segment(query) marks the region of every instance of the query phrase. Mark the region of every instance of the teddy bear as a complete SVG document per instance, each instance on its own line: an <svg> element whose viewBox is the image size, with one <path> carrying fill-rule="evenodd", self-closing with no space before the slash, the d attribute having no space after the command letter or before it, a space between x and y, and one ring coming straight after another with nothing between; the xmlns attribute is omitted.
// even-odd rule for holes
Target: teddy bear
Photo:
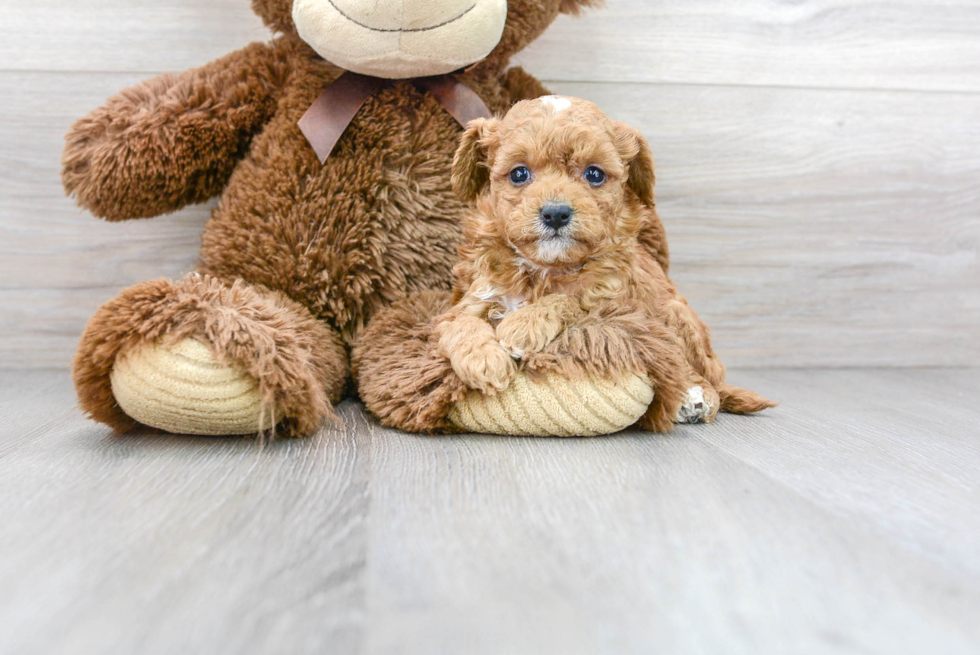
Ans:
<svg viewBox="0 0 980 655"><path fill-rule="evenodd" d="M332 407L352 388L351 353L366 336L391 329L390 314L368 329L381 310L407 301L416 312L436 312L449 295L465 204L454 191L449 173L466 117L503 113L517 101L547 94L545 87L519 67L509 67L510 58L537 38L561 13L576 14L602 0L253 0L253 9L277 35L269 43L255 43L195 70L159 76L121 92L71 127L63 155L63 184L79 205L109 222L152 217L221 196L203 232L199 266L185 278L150 280L127 289L98 309L84 330L72 369L81 408L91 417L121 432L142 425L177 433L231 435L275 429L277 436L309 436L334 414ZM642 380L553 380L570 399L604 393L642 400L651 391ZM357 350L354 372L358 379L374 374L379 359L369 350ZM666 243L659 225L645 239L657 259L667 267ZM426 422L417 408L408 408L408 420L388 423L427 430L450 419ZM437 411L458 416L468 400L458 388ZM613 432L634 422L646 407L629 409L603 430ZM517 379L515 394L542 388L543 380ZM419 377L402 381L415 390L432 382L418 370Z"/></svg>

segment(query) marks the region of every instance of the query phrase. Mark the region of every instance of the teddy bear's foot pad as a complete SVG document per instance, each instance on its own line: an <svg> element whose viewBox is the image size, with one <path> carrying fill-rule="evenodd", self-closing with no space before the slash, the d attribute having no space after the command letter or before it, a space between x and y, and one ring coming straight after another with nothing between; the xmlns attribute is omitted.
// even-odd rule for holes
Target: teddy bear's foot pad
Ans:
<svg viewBox="0 0 980 655"><path fill-rule="evenodd" d="M598 379L572 380L553 374L546 374L532 381L522 374L517 377L507 389L493 396L488 396L475 391L468 394L465 399L452 407L449 417L452 423L459 428L470 432L522 436L596 436L614 433L632 426L645 414L654 396L653 388L647 379L631 374L618 381Z"/></svg>
<svg viewBox="0 0 980 655"><path fill-rule="evenodd" d="M217 436L227 435L254 434L274 427L278 421L275 410L264 403L256 380L236 367L221 363L208 346L194 339L188 338L171 345L152 343L118 355L111 373L112 392L118 404L127 415L145 425L173 433Z"/></svg>

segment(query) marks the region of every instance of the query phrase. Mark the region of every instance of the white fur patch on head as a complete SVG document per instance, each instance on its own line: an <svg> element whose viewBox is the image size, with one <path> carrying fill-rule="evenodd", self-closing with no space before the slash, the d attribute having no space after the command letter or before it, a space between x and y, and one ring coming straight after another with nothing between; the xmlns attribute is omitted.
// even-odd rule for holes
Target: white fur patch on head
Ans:
<svg viewBox="0 0 980 655"><path fill-rule="evenodd" d="M544 96L540 98L541 102L550 107L555 115L571 107L572 103L569 99L553 95L551 96Z"/></svg>

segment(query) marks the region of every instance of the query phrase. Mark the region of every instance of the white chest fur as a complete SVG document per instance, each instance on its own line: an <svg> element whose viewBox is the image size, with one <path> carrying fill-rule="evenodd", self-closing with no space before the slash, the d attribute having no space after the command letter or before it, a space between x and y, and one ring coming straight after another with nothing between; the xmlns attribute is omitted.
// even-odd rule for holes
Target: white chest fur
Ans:
<svg viewBox="0 0 980 655"><path fill-rule="evenodd" d="M478 296L480 300L490 303L491 307L488 313L488 317L493 321L501 320L509 313L518 310L526 305L526 299L522 296L516 296L501 294L499 290L488 287L480 292Z"/></svg>

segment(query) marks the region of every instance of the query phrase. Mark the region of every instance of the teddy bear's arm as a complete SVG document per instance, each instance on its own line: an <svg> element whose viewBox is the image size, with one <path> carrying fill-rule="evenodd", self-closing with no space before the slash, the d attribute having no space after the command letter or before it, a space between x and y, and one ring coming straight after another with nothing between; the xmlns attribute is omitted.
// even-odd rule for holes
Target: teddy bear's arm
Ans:
<svg viewBox="0 0 980 655"><path fill-rule="evenodd" d="M550 95L550 91L539 81L520 67L514 67L507 70L504 80L504 85L510 97L511 104L524 100L533 99L546 95Z"/></svg>
<svg viewBox="0 0 980 655"><path fill-rule="evenodd" d="M190 204L202 202L218 194L230 176L238 160L243 157L250 139L270 118L286 76L286 60L277 41L270 44L255 43L204 66L178 74L164 74L123 91L108 100L105 105L75 123L67 135L63 159L62 181L67 192L95 215L111 221L157 216Z"/></svg>

